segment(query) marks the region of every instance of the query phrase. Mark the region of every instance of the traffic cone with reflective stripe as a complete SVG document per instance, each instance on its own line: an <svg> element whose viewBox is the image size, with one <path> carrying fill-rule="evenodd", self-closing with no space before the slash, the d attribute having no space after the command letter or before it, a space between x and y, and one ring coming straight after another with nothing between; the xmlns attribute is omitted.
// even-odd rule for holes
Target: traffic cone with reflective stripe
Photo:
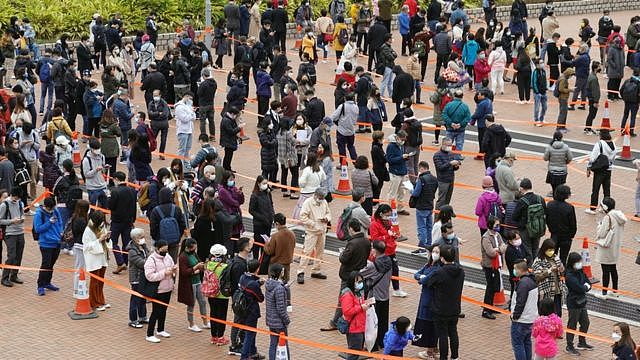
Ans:
<svg viewBox="0 0 640 360"><path fill-rule="evenodd" d="M276 350L275 360L287 360L289 359L288 355L288 351L285 338L284 339L285 334L282 332L280 332L279 337L279 341Z"/></svg>
<svg viewBox="0 0 640 360"><path fill-rule="evenodd" d="M73 162L75 167L79 167L80 165L81 159L79 146L78 141L78 132L74 131L72 135L72 140L73 158Z"/></svg>
<svg viewBox="0 0 640 360"><path fill-rule="evenodd" d="M392 231L397 235L396 241L404 241L408 239L406 237L401 235L401 233L398 218L397 208L397 204L396 199L391 199L390 203L392 211L390 218L391 223L392 227Z"/></svg>
<svg viewBox="0 0 640 360"><path fill-rule="evenodd" d="M78 284L76 289L74 289L74 298L76 299L76 303L74 309L68 313L71 319L78 320L94 318L98 317L98 314L91 308L89 298L89 293L86 282L85 269L80 267L79 271L79 275Z"/></svg>
<svg viewBox="0 0 640 360"><path fill-rule="evenodd" d="M633 159L632 154L631 156L630 137L630 126L628 122L625 127L623 141L623 146L622 151L618 157L617 159L619 160L626 161L632 161Z"/></svg>
<svg viewBox="0 0 640 360"><path fill-rule="evenodd" d="M611 127L609 115L609 104L608 100L605 100L604 107L604 113L601 124L601 129L611 129Z"/></svg>
<svg viewBox="0 0 640 360"><path fill-rule="evenodd" d="M298 50L301 48L302 40L302 26L300 25L297 26L296 39L295 44L292 50Z"/></svg>
<svg viewBox="0 0 640 360"><path fill-rule="evenodd" d="M345 156L341 156L341 169L340 178L337 190L334 192L341 195L351 195L351 187L348 172L347 161Z"/></svg>
<svg viewBox="0 0 640 360"><path fill-rule="evenodd" d="M504 288L503 283L502 276L500 273L499 277L500 283L500 289L499 291L494 293L493 305L496 306L502 306L506 304L506 298L504 292Z"/></svg>
<svg viewBox="0 0 640 360"><path fill-rule="evenodd" d="M599 282L599 280L594 277L592 273L591 264L591 260L589 251L589 247L588 238L584 236L581 253L583 267L581 268L591 283Z"/></svg>

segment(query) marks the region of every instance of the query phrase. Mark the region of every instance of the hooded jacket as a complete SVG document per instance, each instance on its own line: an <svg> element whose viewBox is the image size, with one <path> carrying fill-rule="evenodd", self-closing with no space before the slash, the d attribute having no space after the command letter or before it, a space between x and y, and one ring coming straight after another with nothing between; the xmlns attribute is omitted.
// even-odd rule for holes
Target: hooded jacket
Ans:
<svg viewBox="0 0 640 360"><path fill-rule="evenodd" d="M461 297L465 274L463 268L457 263L445 264L441 267L426 281L426 286L433 288L433 300L431 303L431 309L434 315L441 318L456 317L461 313Z"/></svg>
<svg viewBox="0 0 640 360"><path fill-rule="evenodd" d="M622 79L624 75L625 57L623 47L620 42L616 42L615 40L609 43L607 55L607 66L606 66L608 78L613 79Z"/></svg>
<svg viewBox="0 0 640 360"><path fill-rule="evenodd" d="M392 260L388 255L384 254L375 258L374 261L367 261L365 266L360 272L364 279L370 279L369 285L374 287L369 290L368 297L372 296L378 301L389 301L389 284L391 280L392 272Z"/></svg>
<svg viewBox="0 0 640 360"><path fill-rule="evenodd" d="M238 146L237 134L241 131L235 119L232 119L226 112L222 118L220 125L220 146L226 149L226 148L236 150Z"/></svg>
<svg viewBox="0 0 640 360"><path fill-rule="evenodd" d="M442 117L446 127L447 131L464 131L467 125L471 119L471 114L468 105L463 102L461 98L455 98L447 104L444 108L442 113ZM460 128L456 129L452 129L452 124L459 124Z"/></svg>
<svg viewBox="0 0 640 360"><path fill-rule="evenodd" d="M330 116L334 123L337 123L337 131L340 135L345 136L353 136L355 133L355 127L358 117L359 111L358 107L355 102L350 100L345 102L336 108L332 115Z"/></svg>
<svg viewBox="0 0 640 360"><path fill-rule="evenodd" d="M494 191L493 188L487 189L489 190L484 190L478 199L476 204L475 213L478 217L478 221L477 221L479 229L487 229L487 220L489 216L492 209L493 204L501 205L502 201L499 194Z"/></svg>
<svg viewBox="0 0 640 360"><path fill-rule="evenodd" d="M568 240L573 239L577 231L577 224L575 210L574 206L564 201L553 200L549 202L548 201L545 213L546 215L546 224L553 239L557 242L560 240Z"/></svg>
<svg viewBox="0 0 640 360"><path fill-rule="evenodd" d="M623 239L624 226L627 221L626 216L619 210L615 209L610 211L603 217L598 226L595 239L598 244L596 251L596 259L600 264L613 265L617 264L620 256L620 250ZM613 232L613 233L610 243L606 246L600 244L604 242L609 231Z"/></svg>
<svg viewBox="0 0 640 360"><path fill-rule="evenodd" d="M407 331L402 335L397 332L396 325L396 321L391 322L391 327L388 331L384 336L384 354L387 355L391 354L394 352L402 351L414 337L413 331L407 329Z"/></svg>
<svg viewBox="0 0 640 360"><path fill-rule="evenodd" d="M433 289L426 285L428 280L435 274L440 267L442 263L438 262L430 266L424 266L418 271L414 275L414 279L417 280L418 284L421 285L421 293L419 301L417 316L418 319L427 320L433 320L433 315L430 306L433 296Z"/></svg>
<svg viewBox="0 0 640 360"><path fill-rule="evenodd" d="M344 249L339 257L340 264L339 275L342 281L346 281L349 275L353 271L357 271L366 267L367 265L367 260L371 251L371 244L363 232L359 232L350 237L350 238L347 242Z"/></svg>
<svg viewBox="0 0 640 360"><path fill-rule="evenodd" d="M569 310L576 309L583 309L586 305L586 294L591 288L591 284L583 270L567 269L565 273L565 281L568 291L566 298L566 305ZM578 305L579 302L582 305Z"/></svg>
<svg viewBox="0 0 640 360"><path fill-rule="evenodd" d="M273 223L274 211L272 196L270 189L264 191L260 190L251 194L249 205L249 212L253 217L254 227L257 226L268 228L270 229Z"/></svg>
<svg viewBox="0 0 640 360"><path fill-rule="evenodd" d="M181 234L183 233L186 227L185 218L180 208L173 203L173 194L172 190L164 186L159 192L158 197L158 205L155 207L159 207L161 212L166 216L170 216L171 208L175 206L175 217L178 223L179 229ZM161 218L159 211L151 211L149 216L150 224L150 231L152 239L157 240L162 239L162 235L160 233L159 225Z"/></svg>
<svg viewBox="0 0 640 360"><path fill-rule="evenodd" d="M501 124L494 124L490 126L486 128L482 143L482 148L486 155L484 156L490 156L494 154L499 154L504 157L506 149L510 144L511 140L511 137Z"/></svg>
<svg viewBox="0 0 640 360"><path fill-rule="evenodd" d="M272 93L271 92L271 87L274 83L273 79L266 71L262 70L258 70L256 74L256 92L258 96L271 97Z"/></svg>
<svg viewBox="0 0 640 360"><path fill-rule="evenodd" d="M255 275L249 273L245 273L240 277L239 284L240 288L244 289L247 294L248 304L249 304L247 313L246 318L254 318L256 319L260 317L260 308L259 303L264 302L265 298L260 285L259 278Z"/></svg>
<svg viewBox="0 0 640 360"><path fill-rule="evenodd" d="M599 141L595 143L593 148L589 156L588 167L589 169L593 163L601 153L607 156L609 160L609 166L608 170L611 171L616 155L618 151L615 145L612 141L599 140Z"/></svg>
<svg viewBox="0 0 640 360"><path fill-rule="evenodd" d="M395 134L391 134L388 138L389 145L387 146L386 153L386 159L388 163L390 173L397 176L403 176L407 174L407 168L405 160L403 157L403 145L397 144L397 139Z"/></svg>
<svg viewBox="0 0 640 360"><path fill-rule="evenodd" d="M514 175L510 165L508 165L506 161L502 160L497 166L495 175L500 191L500 196L504 204L514 200L516 194L519 190L519 185Z"/></svg>
<svg viewBox="0 0 640 360"><path fill-rule="evenodd" d="M547 358L552 358L556 356L558 352L558 349L556 339L561 337L563 333L563 324L561 319L553 312L550 316L539 316L534 322L532 330L532 337L536 338L535 345L535 352L536 356Z"/></svg>
<svg viewBox="0 0 640 360"><path fill-rule="evenodd" d="M287 290L282 281L269 278L265 284L266 318L266 324L269 329L286 329L290 323L290 319L286 309L287 307Z"/></svg>
<svg viewBox="0 0 640 360"><path fill-rule="evenodd" d="M154 251L147 259L144 266L145 275L147 280L151 282L155 282L159 281L158 290L158 294L170 292L174 289L174 279L173 275L167 275L166 270L171 268L175 265L172 258L169 254L162 256L158 253Z"/></svg>
<svg viewBox="0 0 640 360"><path fill-rule="evenodd" d="M528 324L532 324L538 316L538 311L537 307L538 301L538 287L534 276L532 273L528 273L520 278L520 279L516 284L511 298L510 307L512 312L511 317L513 322Z"/></svg>
<svg viewBox="0 0 640 360"><path fill-rule="evenodd" d="M544 160L548 162L548 171L553 174L567 174L567 166L572 160L572 154L570 149L568 145L562 141L555 141L546 147L544 155Z"/></svg>
<svg viewBox="0 0 640 360"><path fill-rule="evenodd" d="M106 189L107 185L101 171L97 170L99 166L100 167L104 167L105 163L105 159L104 155L100 154L94 154L92 150L88 150L82 160L81 164L83 172L85 176L85 184L88 191L93 190L102 190Z"/></svg>
<svg viewBox="0 0 640 360"><path fill-rule="evenodd" d="M259 132L259 139L261 147L260 149L261 169L269 171L270 170L275 170L277 167L277 149L278 145L275 133L273 129L266 129Z"/></svg>
<svg viewBox="0 0 640 360"><path fill-rule="evenodd" d="M564 70L560 78L559 78L557 86L558 86L559 98L563 100L568 100L571 91L569 87L569 78L576 73L573 68L569 68Z"/></svg>
<svg viewBox="0 0 640 360"><path fill-rule="evenodd" d="M585 79L588 78L590 70L590 65L591 61L588 52L580 54L571 62L571 66L575 67L575 74L577 78Z"/></svg>
<svg viewBox="0 0 640 360"><path fill-rule="evenodd" d="M38 234L38 243L41 248L58 248L60 245L62 232L65 225L57 209L54 208L52 212L49 212L45 210L44 206L41 206L36 213L33 222L34 231ZM56 220L53 222L50 221L53 216Z"/></svg>
<svg viewBox="0 0 640 360"><path fill-rule="evenodd" d="M503 47L499 47L490 52L487 62L491 66L491 70L504 70L506 65L507 57Z"/></svg>
<svg viewBox="0 0 640 360"><path fill-rule="evenodd" d="M400 103L403 99L412 97L414 91L415 85L414 78L408 73L404 72L400 66L395 66L393 69L393 73L396 75L393 81L392 94L392 101L395 103Z"/></svg>

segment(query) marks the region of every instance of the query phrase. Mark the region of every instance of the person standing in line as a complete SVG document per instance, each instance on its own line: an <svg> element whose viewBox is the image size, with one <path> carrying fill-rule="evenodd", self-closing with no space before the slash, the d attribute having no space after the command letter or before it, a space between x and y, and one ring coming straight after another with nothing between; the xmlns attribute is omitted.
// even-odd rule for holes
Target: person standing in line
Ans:
<svg viewBox="0 0 640 360"><path fill-rule="evenodd" d="M571 150L567 144L563 140L563 133L559 131L555 131L551 142L545 149L543 159L548 162L548 170L546 179L546 183L551 184L551 192L547 194L547 197L553 197L556 189L559 185L565 184L568 172L568 164L570 164L573 158Z"/></svg>
<svg viewBox="0 0 640 360"><path fill-rule="evenodd" d="M399 268L398 261L396 257L397 240L400 235L393 230L390 218L392 214L392 210L390 206L386 204L380 204L376 210L372 219L371 225L369 229L369 237L371 242L378 240L385 242L385 254L391 258L392 262L392 275L397 277L399 274ZM408 293L400 289L400 284L398 279L392 280L393 294L394 297L406 297Z"/></svg>
<svg viewBox="0 0 640 360"><path fill-rule="evenodd" d="M223 167L226 171L232 171L231 166L233 154L238 148L238 139L241 129L245 126L245 122L237 122L240 120L240 111L238 108L231 106L225 113L222 118L220 125L220 146L224 148Z"/></svg>
<svg viewBox="0 0 640 360"><path fill-rule="evenodd" d="M346 150L348 149L351 160L355 161L357 157L356 149L354 145L355 139L355 130L359 109L355 102L355 95L353 92L349 92L345 97L346 102L337 107L330 117L337 126L336 135L336 142L340 158L340 161L346 158Z"/></svg>
<svg viewBox="0 0 640 360"><path fill-rule="evenodd" d="M407 108L404 113L404 120L402 124L402 128L407 134L406 140L403 149L404 153L411 155L406 159L406 163L409 180L411 183L415 185L419 174L418 170L420 158L421 146L423 144L422 131L422 124L414 115L413 110Z"/></svg>
<svg viewBox="0 0 640 360"><path fill-rule="evenodd" d="M45 296L45 290L57 291L60 289L51 282L53 273L53 269L60 253L60 244L64 225L59 212L55 207L55 201L53 197L46 197L43 202L43 206L40 207L36 213L33 222L34 231L38 234L38 242L42 258L37 283L37 292L39 296Z"/></svg>
<svg viewBox="0 0 640 360"><path fill-rule="evenodd" d="M578 49L577 57L569 63L575 70L576 80L571 103L568 109L572 111L575 110L575 105L579 95L581 98L578 109L585 110L585 105L584 101L587 95L587 82L589 74L589 65L591 61L589 54L589 45L583 42Z"/></svg>
<svg viewBox="0 0 640 360"><path fill-rule="evenodd" d="M614 33L610 34L611 39L608 43L607 58L606 66L607 70L606 74L608 78L607 87L608 92L607 96L609 100L614 101L621 99L619 92L622 79L624 76L624 66L625 60L624 40L620 34L615 35L615 28L620 26L614 26Z"/></svg>
<svg viewBox="0 0 640 360"><path fill-rule="evenodd" d="M376 351L385 346L383 340L388 328L389 320L389 286L392 274L392 261L389 256L385 254L386 244L381 241L374 241L372 244L374 259L367 261L367 265L359 272L366 280L372 282L365 297L371 297L375 298L375 302L374 306L378 320L378 325L377 337L374 345L372 351Z"/></svg>
<svg viewBox="0 0 640 360"><path fill-rule="evenodd" d="M184 158L188 159L190 155L189 154L192 146L193 136L193 123L196 118L196 114L193 108L193 93L186 91L182 98L175 106L176 132L178 143L178 155ZM190 161L184 159L183 166L187 169L191 169Z"/></svg>
<svg viewBox="0 0 640 360"><path fill-rule="evenodd" d="M447 137L452 140L456 147L456 150L462 151L464 147L465 129L471 118L471 114L468 105L462 101L464 93L462 89L460 87L454 91L454 98L450 102L446 104L442 112L442 117L445 125ZM458 155L455 157L459 160L463 160L464 156Z"/></svg>
<svg viewBox="0 0 640 360"><path fill-rule="evenodd" d="M557 125L556 129L563 132L567 132L566 125L568 106L569 94L573 91L569 87L569 79L575 74L575 70L572 68L567 68L562 74L555 85L558 87L558 91L559 111L557 121Z"/></svg>
<svg viewBox="0 0 640 360"><path fill-rule="evenodd" d="M392 45L393 42L392 35L388 33L384 37L384 41L378 50L376 70L380 67L384 68L382 83L381 81L380 88L381 96L385 98L385 88L390 97L393 93L393 84L394 74L393 70L395 65L395 61L397 57L397 53L393 50Z"/></svg>
<svg viewBox="0 0 640 360"><path fill-rule="evenodd" d="M621 129L621 136L625 134L627 121L629 118L630 126L630 136L635 138L635 128L636 118L640 102L640 69L634 67L633 74L629 79L625 80L620 89L620 94L624 102L624 111L620 127Z"/></svg>
<svg viewBox="0 0 640 360"><path fill-rule="evenodd" d="M506 64L507 58L506 54L503 48L500 40L494 43L494 49L490 53L487 61L491 68L491 74L490 72L491 82L491 91L496 94L496 90L500 90L499 91L502 96L504 93L504 72Z"/></svg>
<svg viewBox="0 0 640 360"><path fill-rule="evenodd" d="M513 274L517 281L510 301L511 319L511 343L515 360L528 360L532 358L532 345L531 340L532 330L532 326L538 315L537 305L538 301L538 290L536 281L534 275L528 272L528 266L526 261L523 260L514 264Z"/></svg>
<svg viewBox="0 0 640 360"><path fill-rule="evenodd" d="M613 163L618 151L613 141L609 130L600 129L600 138L593 148L589 156L586 174L588 179L593 173L593 179L590 203L590 207L585 209L585 213L592 215L596 214L596 209L598 202L600 187L602 187L604 197L610 197L611 180L611 176L613 168ZM604 158L599 156L604 154Z"/></svg>
<svg viewBox="0 0 640 360"><path fill-rule="evenodd" d="M421 255L428 253L426 249L433 242L431 234L433 226L433 218L434 200L436 192L438 188L438 183L437 178L432 175L429 170L429 163L422 160L419 164L419 176L411 196L415 199L416 217L416 225L418 237L418 249L412 251L412 254Z"/></svg>
<svg viewBox="0 0 640 360"><path fill-rule="evenodd" d="M532 192L532 183L530 179L525 178L520 181L519 190L521 195L513 212L512 218L518 225L518 229L523 240L523 244L527 247L531 254L537 254L539 246L540 238L544 233L544 212L546 209L546 204L543 197ZM536 217L532 219L529 218L530 207L536 207L542 204L542 212L535 211ZM534 230L531 224L537 225ZM536 232L530 233L530 228Z"/></svg>
<svg viewBox="0 0 640 360"><path fill-rule="evenodd" d="M478 198L476 203L475 214L479 217L477 222L481 238L487 230L493 228L488 225L488 221L491 216L496 217L498 224L500 221L499 217L502 211L501 207L502 201L499 194L494 189L493 179L489 176L484 176L482 180L482 193Z"/></svg>
<svg viewBox="0 0 640 360"><path fill-rule="evenodd" d="M554 313L554 305L552 300L548 298L543 298L538 305L539 316L534 322L532 328L532 337L535 338L535 359L554 359L558 353L558 347L556 341L556 339L562 338L564 332L563 329L562 321L558 315Z"/></svg>
<svg viewBox="0 0 640 360"><path fill-rule="evenodd" d="M146 340L152 343L159 343L161 340L157 337L168 338L172 335L165 331L166 312L169 304L172 292L174 288L174 279L178 271L178 266L174 264L172 257L168 253L168 245L166 241L162 240L156 240L155 245L156 251L149 256L146 261L144 267L145 278L149 282L158 282L157 293L152 297L162 303L152 302L152 312L150 316L146 336ZM155 331L157 323L157 332Z"/></svg>
<svg viewBox="0 0 640 360"><path fill-rule="evenodd" d="M141 292L141 282L144 275L144 265L150 253L144 235L144 231L139 228L133 228L130 233L131 241L127 247L128 254L129 274L129 281L132 291ZM129 303L129 321L128 325L133 328L141 328L148 322L146 304L146 299L140 297L132 294Z"/></svg>
<svg viewBox="0 0 640 360"><path fill-rule="evenodd" d="M587 83L587 94L589 109L588 115L586 119L585 124L584 133L587 135L596 135L596 131L593 131L591 127L598 111L598 106L601 95L601 92L599 82L597 75L602 72L602 67L600 62L594 61L591 65L591 71L588 78Z"/></svg>
<svg viewBox="0 0 640 360"><path fill-rule="evenodd" d="M253 218L253 222L254 244L259 244L253 248L253 258L259 259L265 244L264 236L268 237L270 236L275 214L272 196L272 190L269 185L267 178L260 175L256 178L250 198L249 205L249 212Z"/></svg>
<svg viewBox="0 0 640 360"><path fill-rule="evenodd" d="M571 195L571 190L568 186L563 184L558 186L555 191L553 196L553 200L548 203L545 211L547 226L551 235L551 239L553 239L556 245L555 251L559 254L562 264L566 265L572 242L577 230L577 224L574 206L567 201Z"/></svg>
<svg viewBox="0 0 640 360"><path fill-rule="evenodd" d="M579 331L584 334L588 332L590 323L588 313L586 308L587 300L586 294L591 290L592 286L589 280L583 270L582 258L580 254L573 252L568 255L565 277L568 291L566 302L568 313L567 329L576 330L579 323L580 327ZM573 343L575 335L571 333L567 332L566 336L567 340L566 352L573 355L581 355L576 349L591 351L594 347L586 342L585 336L579 335L577 349Z"/></svg>
<svg viewBox="0 0 640 360"><path fill-rule="evenodd" d="M488 90L481 90L477 91L474 99L476 103L476 109L471 117L470 125L475 126L477 125L479 149L478 154L473 158L476 160L483 160L485 152L482 146L485 132L487 127L486 122L487 117L493 116L493 104Z"/></svg>
<svg viewBox="0 0 640 360"><path fill-rule="evenodd" d="M486 222L487 229L482 236L481 241L481 251L482 255L481 264L485 275L486 283L484 298L483 303L493 306L495 293L499 292L501 288L501 270L503 262L503 256L507 250L507 246L504 242L499 232L498 232L500 224L498 219L490 215ZM496 311L487 308L483 308L482 313L483 318L494 320Z"/></svg>
<svg viewBox="0 0 640 360"><path fill-rule="evenodd" d="M630 334L629 325L623 322L619 322L613 325L613 332L611 337L614 342L611 346L613 355L615 356L616 360L621 359L626 359L635 360L636 356L635 352L637 348L635 343L632 338Z"/></svg>
<svg viewBox="0 0 640 360"><path fill-rule="evenodd" d="M390 180L390 185L388 195L389 200L396 200L398 203L398 215L409 215L409 213L404 207L403 202L405 195L405 188L403 184L406 179L408 171L406 161L411 154L404 154L404 145L408 134L404 130L400 130L397 134L393 134L388 137L389 146L387 146L386 159L389 165Z"/></svg>
<svg viewBox="0 0 640 360"><path fill-rule="evenodd" d="M551 299L554 304L555 313L560 317L562 316L562 305L563 297L566 296L566 289L563 276L565 270L564 266L555 250L556 246L555 242L551 239L545 239L539 249L531 267L538 283L540 299Z"/></svg>
<svg viewBox="0 0 640 360"><path fill-rule="evenodd" d="M289 290L286 283L283 279L285 272L283 265L276 263L272 263L269 268L269 278L265 284L266 320L265 322L270 331L277 334L284 333L285 335L289 334L287 330L290 323L290 319L287 311L288 297ZM279 339L279 335L270 335L269 359L275 359ZM287 353L290 357L289 349L287 343Z"/></svg>
<svg viewBox="0 0 640 360"><path fill-rule="evenodd" d="M265 299L261 287L266 281L257 276L260 265L257 259L252 259L247 262L247 271L240 278L237 291L242 291L247 302L247 311L241 322L244 325L253 328L257 327L258 320L261 316L259 303L264 302ZM241 359L258 359L265 358L257 352L255 341L256 339L256 331L246 330L242 346L241 355Z"/></svg>
<svg viewBox="0 0 640 360"><path fill-rule="evenodd" d="M214 78L214 71L207 69L202 69L202 75L203 81L199 84L197 92L198 98L200 125L200 134L207 134L207 126L209 131L209 141L215 141L215 123L214 119L215 111L214 107L215 95L217 88L217 84Z"/></svg>
<svg viewBox="0 0 640 360"><path fill-rule="evenodd" d="M325 246L326 232L327 224L331 222L331 213L327 202L325 199L326 193L323 189L318 188L312 197L305 200L300 211L300 220L305 228L305 241L303 251L304 256L300 261L300 265L297 271L297 280L298 284L304 284L304 275L307 268L310 257L315 249L315 256L312 257L314 263L311 269L311 278L321 279L323 280L328 277L320 271Z"/></svg>
<svg viewBox="0 0 640 360"><path fill-rule="evenodd" d="M346 336L348 348L354 350L362 351L364 347L364 341L366 318L366 313L369 308L374 305L375 298L364 299L364 280L357 270L348 274L345 286L342 288L340 298L340 305L344 318L349 324ZM355 360L359 359L359 355L352 354L348 354L346 360Z"/></svg>
<svg viewBox="0 0 640 360"><path fill-rule="evenodd" d="M178 302L187 305L187 318L189 325L188 330L195 332L201 332L201 329L195 323L194 318L195 306L196 300L199 306L200 317L203 322L203 328L207 329L210 328L209 321L202 316L207 316L206 306L206 302L201 290L202 283L200 274L204 272L205 267L205 263L198 258L197 251L197 243L195 239L191 238L187 238L182 243L182 250L178 260Z"/></svg>
<svg viewBox="0 0 640 360"><path fill-rule="evenodd" d="M514 200L519 192L519 185L513 172L512 168L516 159L516 155L513 151L509 151L504 154L495 171L495 177L497 182L500 195L504 205Z"/></svg>
<svg viewBox="0 0 640 360"><path fill-rule="evenodd" d="M73 200L74 205L73 207L73 214L70 219L70 223L73 236L73 245L74 266L73 268L78 270L81 268L86 268L85 263L83 249L83 243L82 241L84 232L89 220L88 214L90 205L88 201L83 199ZM73 286L74 291L77 291L78 286L79 273L74 273Z"/></svg>
<svg viewBox="0 0 640 360"><path fill-rule="evenodd" d="M373 187L373 199L379 199L384 182L390 181L390 176L389 171L387 168L387 161L383 146L384 132L380 130L372 132L371 158L373 167L373 172L378 180L377 186ZM638 212L640 214L640 206Z"/></svg>
<svg viewBox="0 0 640 360"><path fill-rule="evenodd" d="M88 222L82 237L84 261L86 270L87 271L99 277L104 278L109 260L109 250L112 249L112 243L110 237L111 234L106 229L104 212L96 210L90 214ZM91 276L89 284L89 296L90 306L97 311L104 311L112 306L106 302L104 295L104 282Z"/></svg>
<svg viewBox="0 0 640 360"><path fill-rule="evenodd" d="M295 235L286 225L287 220L283 213L278 213L274 215L274 221L277 231L271 235L271 239L264 247L264 252L270 256L270 265L277 264L275 263L282 265L284 273L278 278L285 283L288 283L290 279L290 266L293 261L293 257L296 243Z"/></svg>
<svg viewBox="0 0 640 360"><path fill-rule="evenodd" d="M111 223L110 230L114 256L118 265L112 274L118 274L127 268L128 259L127 254L120 253L120 249L126 250L131 240L130 233L136 218L136 213L137 193L133 188L128 186L126 182L126 175L122 172L118 171L113 175L115 187L111 190L111 195L109 199L109 209L111 212ZM118 245L120 236L122 239L122 249Z"/></svg>
<svg viewBox="0 0 640 360"><path fill-rule="evenodd" d="M616 201L610 197L606 197L601 201L599 209L604 213L604 216L598 225L595 240L597 245L596 252L596 261L601 264L603 277L602 284L604 287L601 294L604 296L608 295L616 298L620 296L617 291L618 287L618 276L617 265L620 255L620 250L622 246L624 227L627 220L626 216L619 210L615 209ZM615 290L609 293L605 290L609 287L610 279L612 282L612 288Z"/></svg>
<svg viewBox="0 0 640 360"><path fill-rule="evenodd" d="M234 294L239 288L239 282L241 277L247 272L249 255L252 251L253 243L248 237L240 237L237 243L237 253L232 259L228 266L230 266L231 294ZM228 353L230 355L241 355L243 343L244 341L245 331L236 327L232 327L230 334L230 345ZM243 324L243 318L234 311L233 322L237 324Z"/></svg>
<svg viewBox="0 0 640 360"><path fill-rule="evenodd" d="M545 64L543 59L534 59L535 67L531 75L531 81L534 97L534 120L536 127L543 127L544 119L547 109L547 81L546 72L544 68Z"/></svg>
<svg viewBox="0 0 640 360"><path fill-rule="evenodd" d="M459 264L455 262L455 250L449 245L443 245L439 247L443 265L427 280L425 285L433 289L433 300L431 304L431 309L434 315L434 323L438 336L438 341L440 353L440 360L444 360L448 359L449 351L451 347L451 359L458 359L459 341L457 326L458 320L461 313L461 297L465 274L464 270Z"/></svg>
<svg viewBox="0 0 640 360"><path fill-rule="evenodd" d="M455 173L459 168L461 164L461 160L454 159L455 156L452 151L452 140L449 138L444 138L441 143L440 150L433 155L434 165L436 169L436 173L438 180L438 198L436 204L436 209L440 209L441 207L450 203L454 187Z"/></svg>
<svg viewBox="0 0 640 360"><path fill-rule="evenodd" d="M602 64L606 64L608 52L608 39L612 32L613 31L614 23L610 16L610 9L603 9L603 16L599 19L598 23L597 40L599 46L600 62ZM605 73L606 71L606 65L605 66Z"/></svg>
<svg viewBox="0 0 640 360"><path fill-rule="evenodd" d="M214 244L209 250L210 256L205 264L205 271L213 272L220 280L222 273L230 264L227 260L227 248L221 244ZM210 312L209 316L212 318L226 321L228 309L229 299L220 293L219 293L213 297L209 297L208 300ZM229 339L224 336L226 324L215 321L210 321L211 331L211 343L218 346L224 346L229 344Z"/></svg>
<svg viewBox="0 0 640 360"><path fill-rule="evenodd" d="M440 247L437 245L427 247L427 262L421 269L414 274L414 279L416 279L421 287L421 293L415 323L415 334L421 338L413 341L413 345L419 347L426 348L426 351L422 351L417 354L420 359L436 359L435 354L437 347L437 335L434 324L434 315L431 309L431 304L433 297L433 289L426 285L429 278L441 267L440 254Z"/></svg>
<svg viewBox="0 0 640 360"><path fill-rule="evenodd" d="M25 242L24 241L24 211L23 204L20 200L22 196L22 189L18 187L11 188L10 198L3 201L0 205L0 213L4 214L0 220L0 225L5 226L4 235L4 240L7 251L7 258L4 264L19 266L21 265ZM3 271L1 284L6 287L12 287L14 283L19 284L24 283L17 275L19 271L5 268Z"/></svg>

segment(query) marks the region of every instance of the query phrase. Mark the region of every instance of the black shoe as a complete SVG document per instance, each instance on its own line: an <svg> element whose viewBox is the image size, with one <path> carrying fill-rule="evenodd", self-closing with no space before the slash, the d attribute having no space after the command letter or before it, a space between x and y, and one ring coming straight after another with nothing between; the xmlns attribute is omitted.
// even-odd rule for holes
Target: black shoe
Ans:
<svg viewBox="0 0 640 360"><path fill-rule="evenodd" d="M241 347L237 346L236 347L232 346L230 347L229 348L228 355L232 355L241 356L242 354Z"/></svg>
<svg viewBox="0 0 640 360"><path fill-rule="evenodd" d="M458 318L465 318L466 317L465 313L461 312L458 316Z"/></svg>
<svg viewBox="0 0 640 360"><path fill-rule="evenodd" d="M332 322L334 321L329 321L329 323L328 327L321 328L320 331L326 332L329 331L333 331L337 330L337 326Z"/></svg>
<svg viewBox="0 0 640 360"><path fill-rule="evenodd" d="M580 356L580 353L572 346L567 346L565 350L565 352L571 355L578 356Z"/></svg>
<svg viewBox="0 0 640 360"><path fill-rule="evenodd" d="M593 346L588 344L585 342L581 343L579 342L576 347L577 349L582 350L592 351L594 348Z"/></svg>
<svg viewBox="0 0 640 360"><path fill-rule="evenodd" d="M576 110L574 106L570 106L566 109L569 111L575 111Z"/></svg>
<svg viewBox="0 0 640 360"><path fill-rule="evenodd" d="M487 312L482 312L482 317L488 319L495 320L496 318L496 317L493 313Z"/></svg>
<svg viewBox="0 0 640 360"><path fill-rule="evenodd" d="M585 106L581 106L577 108L580 110L586 110L586 107Z"/></svg>
<svg viewBox="0 0 640 360"><path fill-rule="evenodd" d="M312 273L311 276L311 278L321 279L323 280L327 279L327 276L325 274L319 273Z"/></svg>
<svg viewBox="0 0 640 360"><path fill-rule="evenodd" d="M297 276L297 283L300 284L304 284L304 273L299 273Z"/></svg>
<svg viewBox="0 0 640 360"><path fill-rule="evenodd" d="M7 279L3 279L1 282L2 285L6 287L13 287L13 283Z"/></svg>
<svg viewBox="0 0 640 360"><path fill-rule="evenodd" d="M18 284L23 284L23 281L19 278L16 276L15 276L10 279L11 281L12 282Z"/></svg>

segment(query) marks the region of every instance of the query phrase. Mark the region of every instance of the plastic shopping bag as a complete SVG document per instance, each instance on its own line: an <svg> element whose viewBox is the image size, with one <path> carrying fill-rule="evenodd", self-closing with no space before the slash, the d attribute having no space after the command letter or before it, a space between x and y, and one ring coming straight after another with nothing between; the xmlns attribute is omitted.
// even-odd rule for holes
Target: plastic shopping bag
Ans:
<svg viewBox="0 0 640 360"><path fill-rule="evenodd" d="M378 328L378 320L377 315L373 306L372 306L367 309L366 315L365 332L365 348L371 351L375 344L377 336Z"/></svg>

